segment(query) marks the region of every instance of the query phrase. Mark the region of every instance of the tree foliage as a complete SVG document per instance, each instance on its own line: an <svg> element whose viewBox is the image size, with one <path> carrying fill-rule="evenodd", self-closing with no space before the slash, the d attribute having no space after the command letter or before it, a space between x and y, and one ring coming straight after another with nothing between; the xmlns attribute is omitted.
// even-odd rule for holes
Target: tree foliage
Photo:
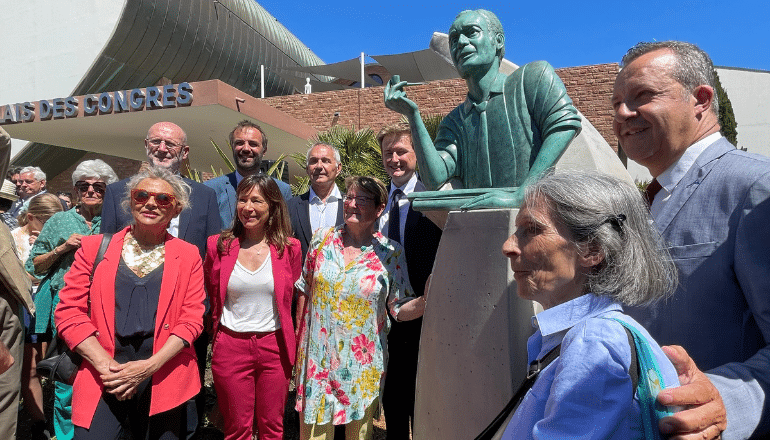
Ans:
<svg viewBox="0 0 770 440"><path fill-rule="evenodd" d="M319 142L334 146L339 150L342 166L342 171L335 181L343 193L345 189L344 181L347 176L355 175L374 176L384 181L388 178L381 161L381 152L374 133L370 128L358 130L353 127L346 127L335 125L328 130L319 133L309 141L308 147L314 143ZM309 190L309 178L305 175L295 177L297 183L291 187L295 194L301 194ZM302 168L306 168L306 152L292 154L291 158Z"/></svg>
<svg viewBox="0 0 770 440"><path fill-rule="evenodd" d="M389 178L383 167L380 147L377 141L375 132L369 128L358 130L353 127L346 127L335 125L329 129L319 133L308 142L308 148L317 142L328 144L338 148L341 157L342 171L335 181L341 191L345 191L344 181L346 177L359 175L376 177L386 183ZM438 127L444 116L440 115L426 114L422 118L432 139L435 140ZM293 194L301 194L309 190L309 179L306 175L295 176L297 184L292 185ZM306 166L306 152L290 154L290 156L303 170Z"/></svg>
<svg viewBox="0 0 770 440"><path fill-rule="evenodd" d="M715 84L716 88L715 92L718 98L719 108L718 116L721 129L721 134L726 137L728 141L737 146L737 124L731 102L726 92L723 88L716 70L715 68L714 73Z"/></svg>

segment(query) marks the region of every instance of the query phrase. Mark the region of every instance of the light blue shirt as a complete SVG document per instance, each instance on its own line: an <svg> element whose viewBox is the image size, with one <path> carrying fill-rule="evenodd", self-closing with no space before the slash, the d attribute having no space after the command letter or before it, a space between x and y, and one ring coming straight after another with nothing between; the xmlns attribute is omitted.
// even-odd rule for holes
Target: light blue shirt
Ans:
<svg viewBox="0 0 770 440"><path fill-rule="evenodd" d="M544 369L515 412L503 436L505 440L534 439L634 439L643 437L638 396L632 396L632 382L628 372L631 361L631 349L626 331L622 325L608 318L617 318L632 325L640 331L651 347L667 388L679 385L675 369L658 345L638 323L623 313L621 305L608 298L587 294L544 311L533 317L533 324L538 330L528 339L528 362L540 359L561 342L560 356Z"/></svg>

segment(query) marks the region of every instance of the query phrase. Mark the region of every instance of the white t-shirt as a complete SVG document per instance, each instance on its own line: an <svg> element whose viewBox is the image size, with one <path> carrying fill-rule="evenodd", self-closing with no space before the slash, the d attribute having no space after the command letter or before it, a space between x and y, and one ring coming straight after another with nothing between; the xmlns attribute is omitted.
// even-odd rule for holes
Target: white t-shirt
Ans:
<svg viewBox="0 0 770 440"><path fill-rule="evenodd" d="M280 328L275 297L271 258L269 253L263 264L254 272L247 270L240 262L236 262L228 283L227 292L220 323L235 332L267 332L274 331Z"/></svg>

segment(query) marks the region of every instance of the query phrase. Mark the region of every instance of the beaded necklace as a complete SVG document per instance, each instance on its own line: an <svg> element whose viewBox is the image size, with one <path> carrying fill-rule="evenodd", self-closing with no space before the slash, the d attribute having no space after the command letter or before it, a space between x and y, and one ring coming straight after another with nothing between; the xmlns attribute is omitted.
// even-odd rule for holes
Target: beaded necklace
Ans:
<svg viewBox="0 0 770 440"><path fill-rule="evenodd" d="M165 252L165 242L158 244L147 250L142 249L136 239L130 233L126 235L122 252L122 256L127 266L131 269L140 277L144 277L162 264L164 260Z"/></svg>

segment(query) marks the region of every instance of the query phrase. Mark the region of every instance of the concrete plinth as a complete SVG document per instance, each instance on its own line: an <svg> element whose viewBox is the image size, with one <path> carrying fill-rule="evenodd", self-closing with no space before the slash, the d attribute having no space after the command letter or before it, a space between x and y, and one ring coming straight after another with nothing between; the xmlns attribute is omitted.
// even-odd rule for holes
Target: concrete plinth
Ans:
<svg viewBox="0 0 770 440"><path fill-rule="evenodd" d="M435 262L432 279L428 294L428 304L423 321L416 394L414 440L467 440L475 438L492 420L506 404L524 377L527 365L526 340L532 334L531 319L534 313L533 303L518 298L509 261L501 252L502 243L515 231L515 217L519 210L482 210L466 212L451 211L448 216Z"/></svg>

